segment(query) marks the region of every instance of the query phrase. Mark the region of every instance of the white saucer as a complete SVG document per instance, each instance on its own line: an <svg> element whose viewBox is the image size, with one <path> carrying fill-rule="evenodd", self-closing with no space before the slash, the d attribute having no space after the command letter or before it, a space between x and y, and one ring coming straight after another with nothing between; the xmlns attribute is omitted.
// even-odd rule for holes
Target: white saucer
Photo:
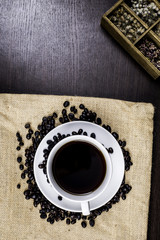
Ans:
<svg viewBox="0 0 160 240"><path fill-rule="evenodd" d="M112 175L109 183L105 191L99 196L93 200L89 201L90 206L90 210L93 210L102 206L106 203L111 200L118 190L122 182L124 175L124 159L122 151L118 143L111 133L110 133L99 125L84 121L74 121L76 122L71 122L60 125L51 131L44 137L39 146L36 152L34 160L34 174L36 182L39 188L45 197L52 203L60 208L65 209L69 211L76 212L81 212L81 207L80 203L74 202L70 200L64 199L61 201L58 200L58 196L52 187L47 181L46 176L43 172L44 171L37 166L44 160L43 155L43 150L48 148L47 140L52 140L54 135L57 135L57 133L66 134L70 134L74 131L78 131L81 128L89 134L94 133L96 134L96 140L103 144L107 148L112 147L114 151L112 154L110 154L112 165Z"/></svg>

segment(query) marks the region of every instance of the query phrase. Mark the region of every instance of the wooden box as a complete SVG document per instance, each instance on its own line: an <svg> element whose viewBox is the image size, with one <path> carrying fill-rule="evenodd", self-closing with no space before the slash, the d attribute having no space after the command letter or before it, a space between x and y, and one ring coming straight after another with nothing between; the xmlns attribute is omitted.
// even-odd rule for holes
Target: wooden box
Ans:
<svg viewBox="0 0 160 240"><path fill-rule="evenodd" d="M156 66L146 57L141 52L138 48L138 44L145 38L149 39L155 44L158 49L160 49L160 36L155 33L156 26L160 23L160 17L157 18L154 23L150 26L139 17L131 8L128 3L128 1L119 0L115 5L104 14L101 20L101 24L120 44L144 69L155 79L159 78L160 76L160 72ZM117 10L121 8L122 8L137 21L141 26L144 32L136 39L134 39L134 41L129 40L129 39L116 25L113 21L109 20L112 18L109 16L113 16L115 11L119 11ZM152 0L156 5L160 10L160 4L157 0ZM160 60L160 52L159 54L159 57L158 64Z"/></svg>

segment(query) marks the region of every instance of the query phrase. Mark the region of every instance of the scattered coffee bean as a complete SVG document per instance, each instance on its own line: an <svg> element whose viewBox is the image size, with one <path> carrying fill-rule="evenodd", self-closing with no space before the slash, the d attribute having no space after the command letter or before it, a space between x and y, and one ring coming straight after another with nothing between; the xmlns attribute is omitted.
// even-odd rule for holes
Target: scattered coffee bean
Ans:
<svg viewBox="0 0 160 240"><path fill-rule="evenodd" d="M124 147L126 146L126 141L123 141L121 146Z"/></svg>
<svg viewBox="0 0 160 240"><path fill-rule="evenodd" d="M116 138L114 139L118 140L119 136L116 132L113 132L112 135Z"/></svg>
<svg viewBox="0 0 160 240"><path fill-rule="evenodd" d="M66 220L66 224L69 225L70 223L70 219L68 217Z"/></svg>
<svg viewBox="0 0 160 240"><path fill-rule="evenodd" d="M66 109L63 109L62 111L62 115L66 115L67 113Z"/></svg>
<svg viewBox="0 0 160 240"><path fill-rule="evenodd" d="M87 132L85 130L83 133L84 136L88 136Z"/></svg>
<svg viewBox="0 0 160 240"><path fill-rule="evenodd" d="M43 219L47 218L47 214L45 213L41 213L40 217Z"/></svg>
<svg viewBox="0 0 160 240"><path fill-rule="evenodd" d="M52 116L54 117L52 118L57 118L58 116L56 112L54 112Z"/></svg>
<svg viewBox="0 0 160 240"><path fill-rule="evenodd" d="M21 178L24 179L25 179L26 176L24 172L21 174Z"/></svg>
<svg viewBox="0 0 160 240"><path fill-rule="evenodd" d="M113 148L110 147L108 150L109 153L113 153Z"/></svg>
<svg viewBox="0 0 160 240"><path fill-rule="evenodd" d="M89 222L89 223L92 228L95 224L95 220L94 219L90 219Z"/></svg>
<svg viewBox="0 0 160 240"><path fill-rule="evenodd" d="M77 109L75 108L74 110L74 114L76 114L77 113Z"/></svg>
<svg viewBox="0 0 160 240"><path fill-rule="evenodd" d="M74 114L73 113L69 113L68 116L70 120L73 120L74 118Z"/></svg>
<svg viewBox="0 0 160 240"><path fill-rule="evenodd" d="M16 134L17 139L18 138L20 137L20 133L18 131Z"/></svg>
<svg viewBox="0 0 160 240"><path fill-rule="evenodd" d="M78 132L78 134L82 134L83 133L83 129L79 129Z"/></svg>
<svg viewBox="0 0 160 240"><path fill-rule="evenodd" d="M24 165L22 164L19 165L20 170L23 170L24 169Z"/></svg>
<svg viewBox="0 0 160 240"><path fill-rule="evenodd" d="M71 112L74 112L75 108L75 106L71 106L70 109Z"/></svg>
<svg viewBox="0 0 160 240"><path fill-rule="evenodd" d="M75 224L76 223L76 219L72 219L74 220L71 220L71 224Z"/></svg>
<svg viewBox="0 0 160 240"><path fill-rule="evenodd" d="M84 109L85 108L84 104L80 104L79 107L80 109Z"/></svg>
<svg viewBox="0 0 160 240"><path fill-rule="evenodd" d="M60 123L64 123L64 120L61 116L59 119Z"/></svg>
<svg viewBox="0 0 160 240"><path fill-rule="evenodd" d="M64 107L68 107L70 103L68 102L70 101L65 101L63 104Z"/></svg>
<svg viewBox="0 0 160 240"><path fill-rule="evenodd" d="M58 196L58 200L61 201L62 201L62 196Z"/></svg>
<svg viewBox="0 0 160 240"><path fill-rule="evenodd" d="M126 199L126 195L124 193L122 196L123 201L124 200Z"/></svg>
<svg viewBox="0 0 160 240"><path fill-rule="evenodd" d="M33 130L31 129L29 129L28 132L31 136L33 134Z"/></svg>
<svg viewBox="0 0 160 240"><path fill-rule="evenodd" d="M75 130L74 132L73 130L72 135L78 135L78 134Z"/></svg>
<svg viewBox="0 0 160 240"><path fill-rule="evenodd" d="M97 118L97 123L99 126L102 122L101 118Z"/></svg>
<svg viewBox="0 0 160 240"><path fill-rule="evenodd" d="M17 146L16 150L18 151L22 148L20 146Z"/></svg>
<svg viewBox="0 0 160 240"><path fill-rule="evenodd" d="M90 136L95 139L96 137L95 133L91 133L91 135Z"/></svg>
<svg viewBox="0 0 160 240"><path fill-rule="evenodd" d="M28 133L26 136L26 137L29 141L31 138L31 134Z"/></svg>
<svg viewBox="0 0 160 240"><path fill-rule="evenodd" d="M19 184L17 184L17 188L20 189L21 187L21 185Z"/></svg>
<svg viewBox="0 0 160 240"><path fill-rule="evenodd" d="M85 228L86 228L87 225L85 221L82 221L81 224L82 227Z"/></svg>
<svg viewBox="0 0 160 240"><path fill-rule="evenodd" d="M17 162L20 163L21 163L22 159L22 157L17 157Z"/></svg>
<svg viewBox="0 0 160 240"><path fill-rule="evenodd" d="M25 126L26 129L30 128L30 123L26 123Z"/></svg>

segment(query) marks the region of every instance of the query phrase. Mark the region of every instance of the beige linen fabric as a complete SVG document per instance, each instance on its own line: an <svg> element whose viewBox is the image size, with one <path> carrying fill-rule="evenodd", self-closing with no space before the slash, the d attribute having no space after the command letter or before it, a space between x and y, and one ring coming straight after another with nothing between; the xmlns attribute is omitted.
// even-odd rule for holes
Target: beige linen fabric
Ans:
<svg viewBox="0 0 160 240"><path fill-rule="evenodd" d="M46 240L50 239L59 240L63 239L68 240L74 239L78 240L82 239L103 240L143 240L147 238L147 229L151 174L152 156L152 145L153 119L154 109L152 105L147 103L137 103L108 99L60 96L24 95L8 94L0 94L0 220L0 240ZM108 213L104 213L96 219L96 223L94 229L88 225L85 230L80 226L81 220L74 225L66 225L65 221L55 222L52 226L45 220L40 219L39 214L39 209L34 208L31 200L25 200L23 193L26 187L25 181L20 179L21 172L16 159L18 155L23 156L25 147L29 146L29 142L24 139L27 132L23 125L27 122L31 122L32 127L35 131L37 125L41 122L42 117L50 114L54 111L58 112L62 107L64 100L68 100L74 105L79 106L80 103L84 103L86 107L96 112L102 119L104 123L111 125L113 131L119 132L120 139L127 141L127 148L130 152L133 163L130 171L126 173L126 182L132 185L132 190L127 196L126 201L120 200ZM23 137L25 145L20 152L16 152L17 142L15 134L18 129ZM22 184L20 191L16 187L19 182ZM23 157L23 163L26 158Z"/></svg>

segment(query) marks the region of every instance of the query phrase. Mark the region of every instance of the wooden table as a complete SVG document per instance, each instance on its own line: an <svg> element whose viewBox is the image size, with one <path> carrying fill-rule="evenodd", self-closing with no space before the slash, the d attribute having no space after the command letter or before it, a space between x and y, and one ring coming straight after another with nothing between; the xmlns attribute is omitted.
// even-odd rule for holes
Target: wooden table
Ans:
<svg viewBox="0 0 160 240"><path fill-rule="evenodd" d="M160 81L152 79L100 26L101 17L105 11L109 9L116 1L96 0L88 1L68 0L64 1L60 0L19 0L13 1L8 0L0 2L0 93L18 93L71 95L90 96L120 99L132 101L152 102L155 107L153 157L152 182L148 231L148 239L160 239Z"/></svg>

